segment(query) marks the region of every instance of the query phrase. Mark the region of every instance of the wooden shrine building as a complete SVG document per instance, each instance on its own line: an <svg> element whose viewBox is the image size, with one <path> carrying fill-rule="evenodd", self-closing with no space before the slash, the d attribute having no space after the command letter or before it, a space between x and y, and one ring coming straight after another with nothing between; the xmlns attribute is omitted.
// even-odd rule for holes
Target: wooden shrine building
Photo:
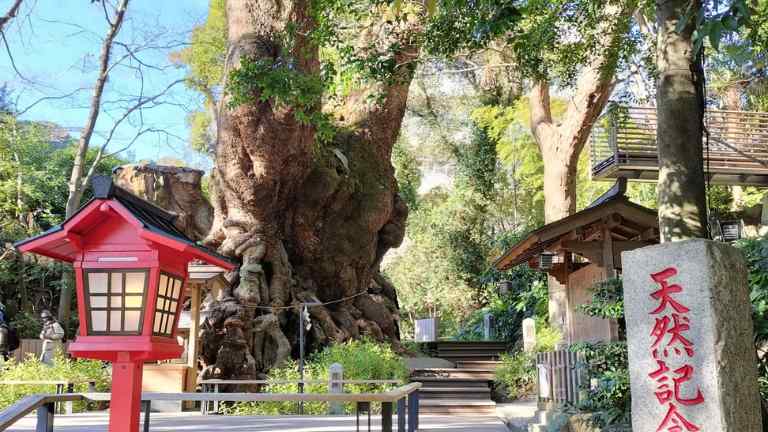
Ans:
<svg viewBox="0 0 768 432"><path fill-rule="evenodd" d="M551 276L549 287L549 319L551 325L561 329L564 343L568 344L583 341L605 341L618 339L618 327L616 322L589 317L577 311L577 307L591 300L591 288L595 283L619 275L621 271L621 252L659 243L657 211L632 203L625 195L627 181L621 178L613 187L587 208L561 220L546 225L534 231L512 247L495 262L495 268L503 271L522 264L547 272Z"/></svg>

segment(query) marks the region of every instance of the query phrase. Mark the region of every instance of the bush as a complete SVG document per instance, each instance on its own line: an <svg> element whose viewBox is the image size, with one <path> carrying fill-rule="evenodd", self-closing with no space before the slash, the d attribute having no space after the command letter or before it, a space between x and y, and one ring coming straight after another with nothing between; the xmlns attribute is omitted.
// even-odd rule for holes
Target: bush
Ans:
<svg viewBox="0 0 768 432"><path fill-rule="evenodd" d="M328 380L330 366L334 363L339 363L344 367L344 380L400 380L405 382L409 373L404 361L391 348L388 344L382 344L368 340L353 340L342 344L332 345L310 357L305 364L305 380ZM237 403L225 409L225 413L237 415L281 415L298 413L298 404L294 402L248 402L246 403ZM290 361L268 373L268 381L295 381L300 380L297 361ZM390 389L393 385L375 384L345 384L346 393L382 392ZM304 413L311 415L327 414L327 404L323 402L305 402ZM299 387L295 384L274 384L266 387L265 391L269 393L297 393ZM327 393L327 383L306 385L305 393ZM345 404L345 412L354 413L352 404Z"/></svg>
<svg viewBox="0 0 768 432"><path fill-rule="evenodd" d="M625 342L600 342L598 343L578 343L571 346L571 351L582 354L584 358L584 368L586 372L586 396L582 398L576 408L581 412L593 413L592 420L601 427L629 425L631 412L631 399L629 379L627 346ZM592 385L593 379L596 385Z"/></svg>
<svg viewBox="0 0 768 432"><path fill-rule="evenodd" d="M74 391L79 392L94 391L89 389L87 381L94 381L96 386L95 390L100 392L109 391L110 385L110 379L107 368L99 361L67 358L60 350L55 353L53 366L49 366L40 362L37 358L31 355L24 361L19 363L9 359L0 369L0 380L36 381L45 380L49 381L56 380L66 380L78 382L82 382L75 385ZM0 389L0 409L4 409L26 396L41 393L55 393L56 385L2 385ZM74 404L75 411L81 411L85 408L84 403L78 402Z"/></svg>
<svg viewBox="0 0 768 432"><path fill-rule="evenodd" d="M495 374L495 384L510 400L518 399L533 393L537 375L534 355L523 352L519 352L514 354L503 354L500 359L501 363L497 368Z"/></svg>
<svg viewBox="0 0 768 432"><path fill-rule="evenodd" d="M503 354L500 359L501 363L495 373L495 384L509 399L517 399L532 394L535 387L535 381L537 376L535 358L535 353L553 351L556 344L560 342L561 336L559 331L547 325L542 319L536 323L537 330L536 335L537 341L534 347L534 353L518 352L514 354Z"/></svg>

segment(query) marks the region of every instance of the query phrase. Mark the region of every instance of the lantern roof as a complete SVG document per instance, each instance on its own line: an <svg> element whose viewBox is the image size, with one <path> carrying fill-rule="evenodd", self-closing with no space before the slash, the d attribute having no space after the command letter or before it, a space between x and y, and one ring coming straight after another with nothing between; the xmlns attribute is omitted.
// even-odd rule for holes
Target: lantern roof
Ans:
<svg viewBox="0 0 768 432"><path fill-rule="evenodd" d="M188 255L190 259L196 259L231 271L238 265L229 258L199 244L189 238L174 225L177 216L149 202L114 184L109 176L97 176L92 179L93 198L62 223L36 236L16 242L14 246L22 252L31 252L59 260L73 262L83 248L81 240L89 230L104 221L103 203L107 203L116 214L124 218L139 229L138 235L152 242L164 245Z"/></svg>

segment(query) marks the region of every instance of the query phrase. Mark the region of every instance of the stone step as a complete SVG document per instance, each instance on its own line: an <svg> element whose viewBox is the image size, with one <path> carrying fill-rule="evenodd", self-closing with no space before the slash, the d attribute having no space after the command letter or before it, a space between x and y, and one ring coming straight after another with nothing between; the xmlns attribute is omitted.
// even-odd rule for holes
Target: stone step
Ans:
<svg viewBox="0 0 768 432"><path fill-rule="evenodd" d="M422 388L420 391L420 397L425 400L441 399L442 400L480 400L487 401L491 400L490 393L490 388L455 388L447 387L445 388Z"/></svg>
<svg viewBox="0 0 768 432"><path fill-rule="evenodd" d="M493 371L482 369L469 369L447 368L423 368L421 369L416 369L412 371L412 376L417 377L436 377L464 379L463 378L493 380L495 377L495 372Z"/></svg>
<svg viewBox="0 0 768 432"><path fill-rule="evenodd" d="M472 369L489 370L494 371L501 365L500 361L477 360L471 361L460 361L456 362L456 367L463 369Z"/></svg>
<svg viewBox="0 0 768 432"><path fill-rule="evenodd" d="M411 382L421 382L424 386L429 387L447 386L450 387L487 386L490 381L489 379L481 377L461 377L463 378L451 377L421 376L416 377L413 375L410 379Z"/></svg>
<svg viewBox="0 0 768 432"><path fill-rule="evenodd" d="M496 406L495 402L488 400L452 399L452 400L429 399L421 399L419 405L420 414L466 415L487 415L491 416L496 415Z"/></svg>
<svg viewBox="0 0 768 432"><path fill-rule="evenodd" d="M444 353L438 356L438 357L448 361L456 363L459 362L486 361L497 361L500 359L500 355L492 354L477 354L455 353Z"/></svg>
<svg viewBox="0 0 768 432"><path fill-rule="evenodd" d="M509 346L506 342L490 341L440 341L436 343L437 349L444 348L455 348L474 347L478 347L488 349L505 349Z"/></svg>

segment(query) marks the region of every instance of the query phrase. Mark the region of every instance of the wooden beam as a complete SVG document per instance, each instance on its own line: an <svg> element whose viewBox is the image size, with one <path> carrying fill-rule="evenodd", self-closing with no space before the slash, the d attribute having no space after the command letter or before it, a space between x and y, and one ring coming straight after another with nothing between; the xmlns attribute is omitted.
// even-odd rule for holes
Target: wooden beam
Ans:
<svg viewBox="0 0 768 432"><path fill-rule="evenodd" d="M616 277L616 267L614 264L614 250L613 239L611 235L611 231L609 226L605 226L603 229L602 248L602 254L603 268L605 269L607 278L612 278Z"/></svg>
<svg viewBox="0 0 768 432"><path fill-rule="evenodd" d="M602 245L600 241L576 241L572 240L563 242L563 248L585 257L591 262L601 267L603 262L602 249Z"/></svg>

